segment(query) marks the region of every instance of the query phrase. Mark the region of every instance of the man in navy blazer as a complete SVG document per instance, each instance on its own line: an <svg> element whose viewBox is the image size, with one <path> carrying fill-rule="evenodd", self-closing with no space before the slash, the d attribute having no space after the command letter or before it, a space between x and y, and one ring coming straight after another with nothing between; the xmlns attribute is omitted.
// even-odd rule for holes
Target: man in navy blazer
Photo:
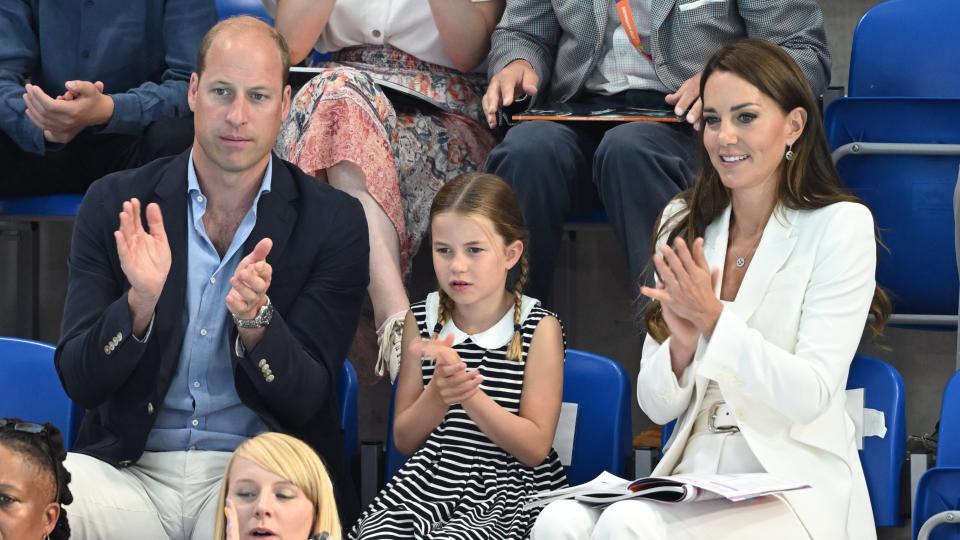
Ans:
<svg viewBox="0 0 960 540"><path fill-rule="evenodd" d="M189 152L103 178L90 187L78 214L69 262L70 277L56 366L68 395L87 410L73 453L66 459L75 501L67 507L74 538L210 538L221 478L230 453L246 438L267 430L287 433L308 442L326 462L334 481L342 522L351 523L359 510L343 457L335 383L354 333L368 281L368 235L360 202L310 177L270 152L291 98L286 81L290 59L283 38L270 27L252 18L236 18L218 24L203 38L188 98L195 115L195 140ZM253 515L266 528L275 509L260 503Z"/></svg>

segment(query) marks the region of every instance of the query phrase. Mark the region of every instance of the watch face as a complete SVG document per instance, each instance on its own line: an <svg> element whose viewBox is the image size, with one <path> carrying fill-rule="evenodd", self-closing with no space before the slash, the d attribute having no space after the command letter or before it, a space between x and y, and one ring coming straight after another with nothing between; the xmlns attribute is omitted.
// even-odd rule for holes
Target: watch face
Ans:
<svg viewBox="0 0 960 540"><path fill-rule="evenodd" d="M236 315L233 316L235 325L239 328L260 328L269 325L272 318L273 307L268 297L266 305L262 306L255 317L251 319L240 319L236 317Z"/></svg>

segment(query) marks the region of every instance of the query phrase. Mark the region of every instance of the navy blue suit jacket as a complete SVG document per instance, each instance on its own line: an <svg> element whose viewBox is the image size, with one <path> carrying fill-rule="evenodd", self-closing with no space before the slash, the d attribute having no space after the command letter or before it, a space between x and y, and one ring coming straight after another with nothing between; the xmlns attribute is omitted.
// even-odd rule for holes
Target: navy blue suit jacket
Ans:
<svg viewBox="0 0 960 540"><path fill-rule="evenodd" d="M120 467L135 463L141 456L149 432L176 369L187 322L185 309L187 258L187 153L158 160L137 169L114 173L92 184L84 198L76 221L69 262L69 281L60 341L56 353L56 367L67 394L87 410L74 449ZM345 464L336 393L336 381L354 334L369 278L367 224L359 201L303 173L297 167L273 156L272 191L260 196L256 225L243 247L245 255L265 236L274 242L266 261L274 268L269 294L276 311L261 341L241 359L232 351L236 328L230 338L236 390L241 400L272 429L304 439L325 461L335 482L342 519L349 524L357 511L357 502ZM146 344L131 338L131 319L126 297L129 286L120 265L114 236L123 200L138 197L144 209L149 202L159 203L172 253L172 265L155 311L154 326ZM269 383L257 363L265 358L274 376Z"/></svg>

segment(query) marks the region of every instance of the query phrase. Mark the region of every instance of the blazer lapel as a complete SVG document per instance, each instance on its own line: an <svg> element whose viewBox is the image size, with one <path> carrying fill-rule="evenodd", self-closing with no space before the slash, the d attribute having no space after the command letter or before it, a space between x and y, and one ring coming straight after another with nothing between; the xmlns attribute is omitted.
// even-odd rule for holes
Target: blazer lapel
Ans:
<svg viewBox="0 0 960 540"><path fill-rule="evenodd" d="M651 12L652 34L656 35L676 3L676 0L653 0L651 7ZM650 51L656 53L659 51Z"/></svg>
<svg viewBox="0 0 960 540"><path fill-rule="evenodd" d="M182 343L186 321L183 312L185 308L187 265L187 167L191 152L187 151L174 159L166 169L155 190L171 252L171 267L156 308L154 323L157 334L164 342L163 362L177 361Z"/></svg>
<svg viewBox="0 0 960 540"><path fill-rule="evenodd" d="M609 22L610 12L617 0L593 0L594 20L597 31L597 33L592 42L596 44L595 49L595 54L602 46L605 34L605 29ZM585 41L587 44L592 41Z"/></svg>
<svg viewBox="0 0 960 540"><path fill-rule="evenodd" d="M747 271L732 307L734 311L742 320L747 322L762 300L768 287L774 276L788 258L796 242L796 236L793 230L797 212L779 205L769 219L752 261Z"/></svg>
<svg viewBox="0 0 960 540"><path fill-rule="evenodd" d="M705 256L711 270L715 268L719 269L720 277L716 284L714 293L717 298L720 297L724 268L725 258L725 254L728 242L729 230L729 225L731 213L731 207L729 204L721 215L712 223L707 228L704 235Z"/></svg>
<svg viewBox="0 0 960 540"><path fill-rule="evenodd" d="M274 155L272 161L272 184L270 192L262 195L258 203L256 224L243 247L244 255L249 254L260 240L264 238L270 238L273 242L273 246L267 257L268 263L275 267L279 261L291 234L297 212L294 202L298 197L298 190L293 177L284 163L278 156Z"/></svg>

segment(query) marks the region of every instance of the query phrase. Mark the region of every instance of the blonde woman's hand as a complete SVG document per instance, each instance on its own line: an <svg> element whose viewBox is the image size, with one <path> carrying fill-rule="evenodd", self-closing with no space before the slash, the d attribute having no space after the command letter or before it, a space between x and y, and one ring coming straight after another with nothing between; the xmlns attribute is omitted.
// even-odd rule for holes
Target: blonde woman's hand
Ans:
<svg viewBox="0 0 960 540"><path fill-rule="evenodd" d="M225 526L226 540L239 540L240 536L237 514L231 499L227 498L224 509L225 519Z"/></svg>

